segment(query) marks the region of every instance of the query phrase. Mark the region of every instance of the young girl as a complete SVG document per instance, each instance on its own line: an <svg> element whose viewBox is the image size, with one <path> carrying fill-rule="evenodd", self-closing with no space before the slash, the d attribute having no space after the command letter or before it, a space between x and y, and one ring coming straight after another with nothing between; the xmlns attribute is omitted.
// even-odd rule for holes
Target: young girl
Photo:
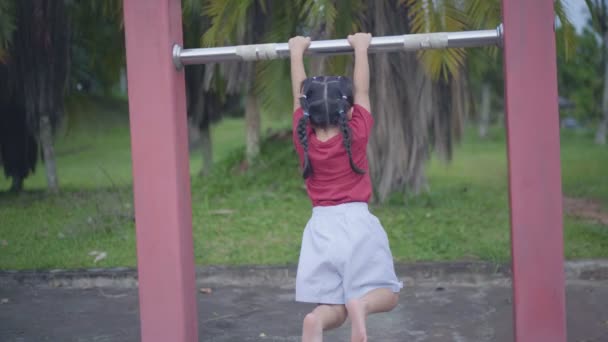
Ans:
<svg viewBox="0 0 608 342"><path fill-rule="evenodd" d="M292 89L294 98L293 135L294 143L302 165L307 191L313 206L312 215L304 231L296 282L296 301L319 304L304 320L302 338L303 342L322 341L323 331L341 326L349 315L352 324L351 341L367 341L366 316L372 313L392 311L398 301L398 294L402 286L395 274L392 257L387 236L378 219L370 213L367 206L372 190L366 155L366 148L374 120L370 114L368 49L371 39L371 34L358 33L347 38L354 50L355 59L354 74L354 90L350 79L340 76L323 76L307 78L303 62L303 54L310 44L310 38L296 37L289 40L291 63Z"/></svg>

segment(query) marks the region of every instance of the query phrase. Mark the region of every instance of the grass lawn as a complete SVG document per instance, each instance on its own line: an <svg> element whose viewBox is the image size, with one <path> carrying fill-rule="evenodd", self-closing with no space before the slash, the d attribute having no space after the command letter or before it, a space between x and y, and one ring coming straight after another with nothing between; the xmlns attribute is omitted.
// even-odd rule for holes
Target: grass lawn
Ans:
<svg viewBox="0 0 608 342"><path fill-rule="evenodd" d="M134 266L136 262L132 201L130 155L126 103L119 101L106 101L72 107L68 129L60 133L56 148L61 194L53 196L44 193L45 181L43 167L39 165L38 172L26 180L26 192L20 195L0 194L0 269L30 269L125 266ZM213 175L203 180L197 174L202 162L197 149L193 151L191 161L194 235L197 264L288 264L297 262L302 230L310 214L311 206L303 188L290 138L274 138L264 143L260 160L244 174L238 166L243 154L243 120L227 119L213 127L214 158L217 162ZM433 159L428 167L429 192L405 201L398 193L386 204L372 208L387 230L395 258L399 261L444 260L485 260L503 262L510 258L506 152L502 130L495 129L490 139L481 141L471 132L456 150L453 163L446 165ZM564 133L562 137L562 168L564 192L568 196L593 199L608 213L608 148L595 146L589 134ZM570 259L608 257L608 226L585 219L565 216L566 257ZM264 129L286 127L290 119L288 114L283 120L264 120ZM95 264L91 251L106 251L107 257ZM9 188L8 180L0 179L0 189Z"/></svg>

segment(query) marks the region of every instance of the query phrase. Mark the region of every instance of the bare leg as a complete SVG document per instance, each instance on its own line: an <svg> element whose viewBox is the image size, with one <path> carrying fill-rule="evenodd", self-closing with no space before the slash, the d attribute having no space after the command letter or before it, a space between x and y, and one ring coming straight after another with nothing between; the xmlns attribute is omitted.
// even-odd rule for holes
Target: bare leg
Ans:
<svg viewBox="0 0 608 342"><path fill-rule="evenodd" d="M323 338L323 331L336 328L342 325L346 319L347 315L346 309L344 305L327 305L323 304L318 306L304 318L303 325L302 342L322 342Z"/></svg>
<svg viewBox="0 0 608 342"><path fill-rule="evenodd" d="M351 329L351 342L367 342L366 319L369 314L391 311L397 305L399 296L398 294L389 289L383 288L371 291L361 298L350 300L346 305L347 312L351 319L352 324Z"/></svg>

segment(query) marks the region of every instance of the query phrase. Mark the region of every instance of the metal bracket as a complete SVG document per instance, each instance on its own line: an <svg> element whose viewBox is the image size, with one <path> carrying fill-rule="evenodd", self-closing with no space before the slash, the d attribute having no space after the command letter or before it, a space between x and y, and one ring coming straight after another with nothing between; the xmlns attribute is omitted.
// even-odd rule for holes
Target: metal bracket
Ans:
<svg viewBox="0 0 608 342"><path fill-rule="evenodd" d="M504 38L503 40L504 34L504 30L503 23L499 24L496 29L497 33L497 37L498 41L497 40L497 45L499 48L503 48L503 46Z"/></svg>
<svg viewBox="0 0 608 342"><path fill-rule="evenodd" d="M181 53L183 49L182 48L179 44L175 44L172 51L173 61L175 67L178 71L183 69L183 65L181 61Z"/></svg>

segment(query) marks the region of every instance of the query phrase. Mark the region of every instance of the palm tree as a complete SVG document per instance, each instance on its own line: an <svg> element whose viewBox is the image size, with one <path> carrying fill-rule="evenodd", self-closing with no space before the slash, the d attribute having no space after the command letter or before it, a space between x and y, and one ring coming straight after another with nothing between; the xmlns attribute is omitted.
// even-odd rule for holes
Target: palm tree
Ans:
<svg viewBox="0 0 608 342"><path fill-rule="evenodd" d="M125 70L125 52L124 35L122 21L122 0L108 0L106 1L80 2L72 4L69 9L70 13L71 24L74 28L71 39L71 52L70 79L72 83L86 82L92 85L93 90L108 95L120 79ZM76 84L71 84L71 91Z"/></svg>
<svg viewBox="0 0 608 342"><path fill-rule="evenodd" d="M52 192L57 192L59 187L56 169L53 142L54 131L63 112L63 98L67 80L69 62L70 28L65 1L40 0L18 1L15 10L17 27L15 31L11 56L24 97L27 126L37 138L40 143L46 171L48 188Z"/></svg>
<svg viewBox="0 0 608 342"><path fill-rule="evenodd" d="M54 156L53 137L64 111L64 100L70 75L77 77L96 68L103 75L111 75L102 86L107 88L118 79L120 69L125 61L119 52L122 48L122 34L111 25L92 25L91 20L98 24L107 19L111 21L119 17L113 9L120 8L121 0L87 3L73 3L68 1L30 0L17 2L0 0L0 63L8 76L2 78L3 88L8 90L0 101L4 127L10 134L3 135L2 151L5 173L12 181L11 189L15 191L21 190L24 178L36 168L38 146L41 147L49 191L57 193L59 185ZM77 56L76 65L70 65L73 54ZM88 50L85 56L78 57L78 52ZM75 35L71 30L72 25L77 27Z"/></svg>
<svg viewBox="0 0 608 342"><path fill-rule="evenodd" d="M451 85L462 81L446 72L444 79L431 82L427 74L421 71L415 54L379 55L372 57L372 80L374 92L374 109L377 119L376 132L370 146L370 163L378 191L378 198L383 201L390 192L406 187L415 193L424 187L424 163L428 158L430 146L433 145L449 159L454 133L452 127L458 127L460 121L453 118L462 116L464 101L433 101L432 99L450 98L451 92L458 93L459 88L452 89ZM213 20L211 28L205 35L205 42L224 45L283 41L295 34L311 34L322 38L343 37L349 33L363 29L378 35L406 33L411 32L408 17L408 7L395 0L386 2L355 0L313 0L286 2L275 2L261 1L211 0L205 11ZM262 107L267 110L288 111L290 95L282 90L290 88L277 86L288 80L288 69L285 62L276 61L270 63L260 63L256 73L239 73L254 77L253 95L250 91L248 97L256 96L262 99ZM347 73L351 66L349 58L334 57L328 60L328 73ZM253 32L254 28L261 39L245 39L244 32ZM320 72L324 67L323 62L313 62L313 71ZM253 17L252 12L266 15ZM263 24L270 21L272 25Z"/></svg>
<svg viewBox="0 0 608 342"><path fill-rule="evenodd" d="M37 159L38 147L35 137L27 130L24 102L18 87L14 67L11 62L9 66L9 54L15 29L15 11L14 2L9 0L0 0L0 162L3 166L5 176L12 180L11 191L19 192L22 188L24 179L35 170Z"/></svg>
<svg viewBox="0 0 608 342"><path fill-rule="evenodd" d="M412 19L416 24L413 28L413 33L441 30L451 31L465 29L494 29L500 24L501 10L501 2L497 0L470 0L463 2L448 0L425 0L421 1L411 0L402 0L409 6L416 9L412 14ZM492 89L492 84L497 83L494 77L502 74L496 69L500 64L500 55L495 48L469 50L449 56L451 50L444 50L426 51L421 53L421 60L433 77L437 77L440 72L456 70L459 65L473 65L476 78L482 80L478 91L481 95L481 102L480 125L479 130L482 137L487 134L487 126L490 120L490 108ZM556 15L563 29L559 31L565 55L568 57L573 49L575 38L574 28L567 15L564 3L559 0L554 3Z"/></svg>
<svg viewBox="0 0 608 342"><path fill-rule="evenodd" d="M38 145L37 138L28 127L26 119L25 102L23 99L23 93L18 86L15 69L12 65L0 64L0 161L3 165L4 173L7 178L11 179L11 192L20 192L23 187L23 182L26 177L35 171L38 158Z"/></svg>
<svg viewBox="0 0 608 342"><path fill-rule="evenodd" d="M268 42L281 42L296 34L312 34L318 37L328 38L336 34L343 36L353 31L359 19L354 14L358 10L357 1L341 0L306 0L284 1L260 0L209 0L203 10L212 20L212 24L204 35L203 46L252 44ZM268 62L260 62L228 63L222 64L221 72L226 79L226 93L231 94L241 93L245 95L246 141L246 162L251 163L259 152L261 112L267 113L269 117L283 115L291 110L291 99L288 60L276 60ZM321 73L326 69L332 72L344 73L347 67L346 58L332 58L331 60L317 59L313 61L313 72ZM339 20L337 14L341 10Z"/></svg>
<svg viewBox="0 0 608 342"><path fill-rule="evenodd" d="M211 27L205 32L203 42L205 46L224 45L235 45L260 43L265 30L266 1L247 0L243 1L231 0L209 0L203 8L203 13L211 19ZM252 62L246 63L230 63L222 66L222 73L226 78L226 86L225 90L228 94L245 93L246 148L246 156L249 165L259 153L260 125L260 106L257 94L254 90L256 84L254 75L256 71L256 64Z"/></svg>
<svg viewBox="0 0 608 342"><path fill-rule="evenodd" d="M213 65L193 65L185 67L185 72L187 107L187 113L190 125L199 130L201 145L203 165L200 174L205 176L211 172L213 161L211 133L211 123L220 119L227 99L223 90L223 81L217 71L218 67ZM120 36L114 40L121 43L120 51L111 50L112 54L121 58L108 59L115 62L115 65L102 64L104 68L102 74L118 75L118 71L125 67L122 25L122 0L109 0L101 2L93 2L85 6L80 6L85 12L83 19L87 20L92 12L109 23L108 28L111 34ZM185 47L198 47L200 43L200 37L209 28L210 20L203 12L203 2L199 0L182 0L182 8L184 43ZM117 81L113 79L108 83L113 86ZM101 35L89 35L96 39ZM108 61L102 54L102 61Z"/></svg>
<svg viewBox="0 0 608 342"><path fill-rule="evenodd" d="M608 1L604 0L585 0L590 12L591 16L592 27L601 38L603 50L602 57L604 68L604 70L602 104L602 118L597 130L595 140L597 144L606 145L606 136L608 132Z"/></svg>
<svg viewBox="0 0 608 342"><path fill-rule="evenodd" d="M446 161L451 160L452 148L459 138L466 119L471 109L471 94L467 77L467 51L463 49L445 49L441 50L422 51L416 54L407 53L399 55L376 55L372 57L373 106L377 120L375 133L371 140L370 163L375 180L378 198L381 202L393 191L405 190L414 194L425 188L424 168L432 147ZM499 24L501 9L499 0L470 0L466 1L444 0L405 0L380 2L368 0L363 29L379 35L494 28ZM566 52L570 51L574 36L574 29L567 17L561 1L555 1L556 14L565 28L564 40ZM488 53L473 55L477 58L486 58L485 64L498 65L496 49L489 49ZM492 70L480 70L484 79ZM383 80L377 83L374 79Z"/></svg>
<svg viewBox="0 0 608 342"><path fill-rule="evenodd" d="M6 176L13 180L11 190L20 191L24 180L35 169L39 145L45 146L43 157L45 161L49 189L56 192L58 188L57 175L54 165L52 138L53 132L61 117L63 105L63 93L68 77L74 82L93 81L98 89L107 92L117 83L125 64L122 18L122 0L115 0L71 3L60 1L54 5L36 0L19 2L0 0L0 64L2 97L0 95L0 121L4 130L0 141L0 158L3 162ZM209 173L212 159L209 123L219 117L224 94L212 91L222 87L216 84L220 77L213 77L212 69L201 66L186 70L189 118L201 131L204 164L202 173ZM72 33L67 27L63 30L66 46L71 50L65 56L65 63L72 63L68 68L64 66L30 69L26 66L38 61L33 54L41 49L32 45L38 42L24 40L32 35L22 34L34 30L45 30L16 15L27 13L20 8L27 5L38 6L43 10L51 6L59 6L59 10L52 13L70 20L64 24L75 27ZM200 0L184 0L185 41L190 45L198 45L199 38L208 23L206 18L198 16L201 12ZM36 103L25 98L26 88L30 96L46 91L42 96L51 97L58 110L52 110L49 121L44 114L39 121L32 113L25 115L25 103ZM45 71L61 83L55 85L36 83L42 87L32 88L32 77L45 77ZM48 15L34 24L51 26ZM39 54L57 62L61 60L51 54ZM65 51L54 45L58 50L43 51L52 52ZM10 56L26 56L19 59ZM21 73L25 68L30 73ZM27 74L31 81L26 83ZM15 24L28 25L24 27Z"/></svg>
<svg viewBox="0 0 608 342"><path fill-rule="evenodd" d="M198 128L200 134L203 164L200 174L204 176L211 173L213 162L211 131L211 123L220 119L226 102L226 97L222 87L223 81L219 74L219 66L212 65L193 65L185 67L186 92L188 117L191 125ZM209 28L211 21L203 12L201 2L197 0L188 0L183 2L183 9L184 47L189 48L199 47L202 34Z"/></svg>
<svg viewBox="0 0 608 342"><path fill-rule="evenodd" d="M2 84L2 97L0 101L2 125L5 131L2 135L1 152L6 176L12 179L11 190L18 191L22 190L23 179L35 170L38 155L38 146L41 147L47 178L48 189L53 192L58 191L58 179L55 164L53 141L54 131L63 113L64 95L68 78L71 41L69 11L73 9L64 1L31 0L16 2L0 0L0 67L3 71Z"/></svg>

